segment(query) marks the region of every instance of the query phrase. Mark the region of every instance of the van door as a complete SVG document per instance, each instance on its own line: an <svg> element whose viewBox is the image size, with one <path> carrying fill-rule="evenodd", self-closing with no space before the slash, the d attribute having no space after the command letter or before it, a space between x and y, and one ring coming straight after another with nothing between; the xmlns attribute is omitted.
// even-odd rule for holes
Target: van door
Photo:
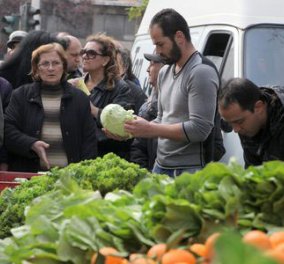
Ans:
<svg viewBox="0 0 284 264"><path fill-rule="evenodd" d="M234 27L226 26L206 26L202 36L203 39L200 41L200 45L197 48L201 53L212 61L216 66L221 76L223 83L229 79L235 77L239 76L238 66L239 64L239 51L240 31Z"/></svg>
<svg viewBox="0 0 284 264"><path fill-rule="evenodd" d="M231 78L240 76L239 67L240 63L238 53L239 55L239 45L242 33L242 32L234 27L224 26L207 26L203 33L203 40L199 41L201 45L198 48L200 52L214 63L219 71L221 78L221 82L223 83ZM238 162L243 165L244 163L243 156L243 152L238 135L233 132L223 131L224 144L226 149L226 153L221 161L228 164L230 157L235 157Z"/></svg>

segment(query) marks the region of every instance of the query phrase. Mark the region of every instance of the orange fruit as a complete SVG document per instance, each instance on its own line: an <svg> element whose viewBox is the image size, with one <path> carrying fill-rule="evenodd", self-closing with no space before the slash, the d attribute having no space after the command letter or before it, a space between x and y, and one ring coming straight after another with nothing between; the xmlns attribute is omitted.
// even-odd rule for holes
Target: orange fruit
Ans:
<svg viewBox="0 0 284 264"><path fill-rule="evenodd" d="M243 241L248 244L252 245L262 250L267 250L272 248L271 243L268 235L262 231L258 230L253 230L251 231L250 231L243 236Z"/></svg>
<svg viewBox="0 0 284 264"><path fill-rule="evenodd" d="M205 258L211 260L213 258L214 254L214 246L217 239L220 235L220 233L214 233L212 234L206 239L205 244Z"/></svg>
<svg viewBox="0 0 284 264"><path fill-rule="evenodd" d="M179 249L171 249L165 253L162 257L161 260L161 264L176 264L180 263L191 264L195 264L196 262L196 260L192 253L188 252L187 250Z"/></svg>
<svg viewBox="0 0 284 264"><path fill-rule="evenodd" d="M142 254L137 253L133 253L129 256L130 264L156 264L157 262L150 258Z"/></svg>
<svg viewBox="0 0 284 264"><path fill-rule="evenodd" d="M149 257L156 260L160 261L161 257L164 255L165 251L166 253L167 245L162 243L161 244L157 244L153 246L148 250L147 255Z"/></svg>
<svg viewBox="0 0 284 264"><path fill-rule="evenodd" d="M97 257L97 253L96 252L92 255L90 264L95 264L96 262Z"/></svg>
<svg viewBox="0 0 284 264"><path fill-rule="evenodd" d="M195 243L193 244L189 247L190 251L201 257L205 257L206 253L206 248L204 244L199 243Z"/></svg>
<svg viewBox="0 0 284 264"><path fill-rule="evenodd" d="M133 253L129 255L129 260L132 261L133 261L140 258L144 258L145 256L145 255L137 253Z"/></svg>
<svg viewBox="0 0 284 264"><path fill-rule="evenodd" d="M284 254L284 243L280 243L282 244L278 244L275 248L272 249L283 252Z"/></svg>
<svg viewBox="0 0 284 264"><path fill-rule="evenodd" d="M279 245L279 244L284 243L284 231L279 231L272 233L269 237L270 243L271 241L272 248L274 248Z"/></svg>
<svg viewBox="0 0 284 264"><path fill-rule="evenodd" d="M104 257L105 255L105 264L127 264L128 262L126 259L118 256L112 256L114 255L118 253L118 252L115 248L109 247L104 247L99 250L99 251ZM91 264L95 264L96 262L97 256L96 252L92 257Z"/></svg>
<svg viewBox="0 0 284 264"><path fill-rule="evenodd" d="M270 257L275 260L280 264L284 264L284 252L282 248L282 250L278 250L275 248L276 249L271 249L265 252L265 255Z"/></svg>
<svg viewBox="0 0 284 264"><path fill-rule="evenodd" d="M135 258L135 259L130 262L130 264L157 264L157 262L150 258L148 258L144 256L139 255L142 257L139 257L139 256Z"/></svg>
<svg viewBox="0 0 284 264"><path fill-rule="evenodd" d="M104 256L108 255L117 254L118 252L115 248L111 247L103 247L99 249L100 254L104 255Z"/></svg>

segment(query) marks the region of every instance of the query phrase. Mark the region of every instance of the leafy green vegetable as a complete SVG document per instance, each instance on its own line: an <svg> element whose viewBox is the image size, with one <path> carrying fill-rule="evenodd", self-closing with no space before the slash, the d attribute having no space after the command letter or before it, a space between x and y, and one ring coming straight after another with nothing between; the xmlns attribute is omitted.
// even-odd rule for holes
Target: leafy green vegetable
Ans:
<svg viewBox="0 0 284 264"><path fill-rule="evenodd" d="M104 128L108 130L113 134L118 136L131 138L133 136L130 134L124 131L124 125L125 121L129 120L133 120L134 118L133 113L135 112L132 110L126 110L121 106L117 104L110 104L103 108L103 109L101 113L101 122Z"/></svg>
<svg viewBox="0 0 284 264"><path fill-rule="evenodd" d="M197 235L200 231L202 227L202 219L200 216L200 208L194 204L190 204L188 201L179 199L178 200L167 197L162 195L158 195L153 197L151 201L144 203L143 211L144 213L141 220L142 220L146 227L157 242L165 242L172 234L178 230L184 230L185 237L189 237Z"/></svg>
<svg viewBox="0 0 284 264"><path fill-rule="evenodd" d="M64 190L68 193L71 191L75 192L79 189L95 190L99 190L103 196L107 193L116 189L121 189L131 191L140 180L148 177L151 174L145 169L140 168L137 164L130 163L112 153L110 153L101 158L101 157L94 160L86 160L79 163L70 164L70 165L64 168L53 168L48 174L34 177L30 180L25 182L13 189L6 189L0 193L0 238L4 238L10 235L10 229L22 225L24 222L24 209L30 204L33 199L50 191L56 188L56 181L60 178L62 178L61 185L62 190ZM74 179L77 182L71 181L63 182L66 175Z"/></svg>
<svg viewBox="0 0 284 264"><path fill-rule="evenodd" d="M77 163L72 164L62 169L58 169L51 172L57 175L58 178L64 175L69 175L73 178L78 182L79 186L85 189L95 190L99 190L103 196L107 193L116 189L121 189L131 191L140 180L149 177L150 173L146 169L140 168L138 164L131 163L123 159L112 153L108 153L103 157L99 157L94 160L88 160Z"/></svg>
<svg viewBox="0 0 284 264"><path fill-rule="evenodd" d="M125 192L122 193L118 192L113 195L108 195L106 199L102 199L98 192L88 191L75 187L76 184L72 178L66 175L57 182L55 190L35 199L26 210L26 225L11 230L14 237L13 243L9 244L3 252L3 256L7 257L16 263L20 263L24 260L34 263L40 263L44 257L46 262L48 259L62 263L84 263L90 258L91 253L106 245L114 247L120 250L120 252L137 251L143 246L142 241L150 246L155 243L145 236L147 230L140 226L141 208L135 201L133 196L129 193ZM65 188L65 185L74 187L71 188Z"/></svg>
<svg viewBox="0 0 284 264"><path fill-rule="evenodd" d="M63 169L55 169L51 171L52 177L59 179L52 186L50 191L32 200L25 209L25 225L11 229L13 237L1 241L0 258L5 263L21 263L25 260L34 263L89 263L91 253L104 246L116 247L123 255L132 252L144 252L152 245L158 242L165 242L172 245L192 239L203 241L212 231L232 229L237 230L241 233L252 228L262 229L267 231L283 227L284 190L284 162L269 162L257 167L251 167L246 170L234 163L227 165L219 163L211 163L204 169L194 174L186 173L174 179L164 175L149 174L146 170L142 170L134 164L125 162L112 153L94 161L85 161L78 164L73 164ZM239 243L239 235L233 235L229 239L225 236L223 244L217 245L217 251L221 250L215 263L241 263L250 264L255 263L270 264L274 263L251 250ZM13 192L5 191L5 201L14 200ZM234 256L234 254L243 254L247 258L246 262L241 256ZM223 245L232 246L232 250Z"/></svg>
<svg viewBox="0 0 284 264"><path fill-rule="evenodd" d="M1 192L0 201L0 236L1 238L5 237L10 234L10 230L11 228L19 226L23 224L25 207L35 198L47 192L52 189L55 182L58 179L49 175L43 175L33 177L28 181L24 182L20 185L13 189L6 189Z"/></svg>

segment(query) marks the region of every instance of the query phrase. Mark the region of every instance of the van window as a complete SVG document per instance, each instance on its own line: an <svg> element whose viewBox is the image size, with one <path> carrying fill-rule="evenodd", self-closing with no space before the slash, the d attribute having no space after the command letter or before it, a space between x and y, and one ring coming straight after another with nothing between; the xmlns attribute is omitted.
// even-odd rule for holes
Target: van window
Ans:
<svg viewBox="0 0 284 264"><path fill-rule="evenodd" d="M211 33L207 41L204 49L203 54L205 56L213 62L216 66L219 71L220 71L223 60L226 50L227 49L230 37L230 34L221 32L217 32L215 33Z"/></svg>
<svg viewBox="0 0 284 264"><path fill-rule="evenodd" d="M245 33L244 42L244 76L260 86L267 85L284 85L284 76L283 72L284 66L284 26L268 25L261 25L263 26L252 27L247 29Z"/></svg>
<svg viewBox="0 0 284 264"><path fill-rule="evenodd" d="M203 54L205 56L213 62L216 66L220 73L222 83L227 80L234 76L234 48L233 37L231 32L220 32L213 31L215 32L211 32L206 43L205 48Z"/></svg>

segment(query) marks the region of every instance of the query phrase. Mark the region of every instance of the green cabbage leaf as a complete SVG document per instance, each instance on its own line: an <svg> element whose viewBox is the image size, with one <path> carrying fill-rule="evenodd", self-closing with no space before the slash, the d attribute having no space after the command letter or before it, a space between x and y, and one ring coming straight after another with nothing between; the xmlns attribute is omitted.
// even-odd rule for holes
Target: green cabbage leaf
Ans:
<svg viewBox="0 0 284 264"><path fill-rule="evenodd" d="M131 138L132 136L131 134L127 133L124 129L124 125L125 121L132 120L134 119L133 110L126 110L121 106L117 104L109 104L102 110L101 117L101 122L104 128L105 128L110 132L115 135L119 135L118 136Z"/></svg>

